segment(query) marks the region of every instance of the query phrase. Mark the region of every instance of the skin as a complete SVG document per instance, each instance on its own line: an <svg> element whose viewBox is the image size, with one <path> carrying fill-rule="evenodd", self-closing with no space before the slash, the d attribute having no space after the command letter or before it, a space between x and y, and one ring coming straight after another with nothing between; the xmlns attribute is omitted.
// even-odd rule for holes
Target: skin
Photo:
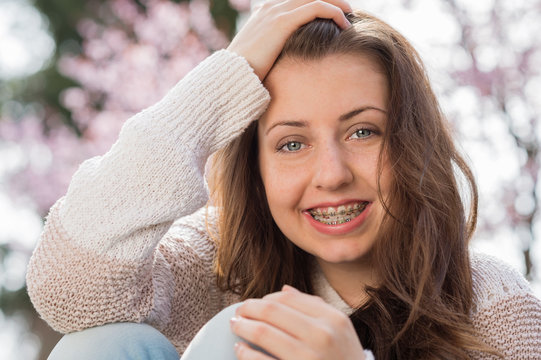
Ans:
<svg viewBox="0 0 541 360"><path fill-rule="evenodd" d="M271 350L273 355L279 359L345 359L350 360L365 359L362 346L359 341L350 319L343 313L324 302L321 298L303 293L287 285L281 291L268 295L261 299L255 299L247 300L237 311L237 315L231 321L232 330L239 336L265 349ZM237 359L262 359L267 360L272 358L260 352L256 351L243 342L235 344Z"/></svg>
<svg viewBox="0 0 541 360"><path fill-rule="evenodd" d="M267 113L260 123L260 166L274 220L289 239L315 256L330 283L348 303L359 303L362 294L348 293L349 289L360 288L359 280L372 281L369 269L369 256L380 211L375 193L375 163L381 139L379 135L360 140L354 134L359 130L356 124L368 123L379 131L384 132L386 90L381 87L384 82L375 65L364 57L341 56L304 64L286 61L274 64L286 40L297 28L316 18L333 19L342 29L351 26L343 14L352 10L343 0L314 1L306 0L271 0L254 10L251 17L227 49L244 57L271 93L271 103ZM270 351L280 359L365 359L362 348L349 317L316 296L305 294L285 285L282 291L268 295L261 299L250 299L238 308L236 315L231 321L231 331L250 342ZM372 204L366 220L352 232L334 236L318 234L304 224L299 210L326 201L341 201L346 197L369 200ZM286 154L276 151L276 141L287 133L299 135L305 145L297 155ZM242 342L235 345L237 359L272 359ZM340 116L373 102L384 111L368 110L342 121L338 121ZM305 127L279 125L268 131L276 122L292 120L304 120ZM297 97L288 101L285 91L293 91ZM297 79L286 84L282 80L291 76ZM314 75L319 75L319 81L314 86ZM302 230L309 230L309 236L302 236ZM363 130L358 134L370 133Z"/></svg>
<svg viewBox="0 0 541 360"><path fill-rule="evenodd" d="M256 75L263 81L269 72L285 43L292 33L301 26L317 18L331 19L342 28L347 28L350 24L344 14L353 11L348 3L342 0L313 1L309 0L270 0L263 3L253 9L252 14L245 25L232 41L228 49L244 57L252 67Z"/></svg>
<svg viewBox="0 0 541 360"><path fill-rule="evenodd" d="M267 111L258 123L259 164L269 206L275 222L290 241L314 256L331 285L350 306L359 306L363 300L362 284L373 284L370 255L384 211L379 199L377 181L379 176L383 196L387 194L389 182L388 169L378 176L377 169L386 121L388 90L386 78L370 58L362 55L329 55L320 60L306 62L293 59L285 59L276 64L267 76L264 84L271 94L271 102ZM239 308L233 327L239 336L273 351L281 359L360 359L361 346L349 318L318 298L288 288L285 291L267 296L261 300L251 300ZM371 202L363 213L363 221L345 232L323 233L307 219L306 210L320 204L341 204L353 200ZM252 351L248 346L242 346L239 351Z"/></svg>
<svg viewBox="0 0 541 360"><path fill-rule="evenodd" d="M307 252L314 255L330 283L351 306L359 306L359 293L351 293L351 289L359 289L359 281L365 284L372 283L370 254L384 213L383 207L379 200L377 179L380 179L382 196L386 196L388 189L387 170L379 178L377 170L385 129L388 97L387 79L376 64L365 55L328 55L320 60L306 62L288 58L275 65L265 82L272 99L268 110L259 122L258 133L260 170L271 212L276 223L288 239ZM343 225L325 226L324 233L314 223L307 210L316 207L345 204L352 201L370 203L357 219Z"/></svg>

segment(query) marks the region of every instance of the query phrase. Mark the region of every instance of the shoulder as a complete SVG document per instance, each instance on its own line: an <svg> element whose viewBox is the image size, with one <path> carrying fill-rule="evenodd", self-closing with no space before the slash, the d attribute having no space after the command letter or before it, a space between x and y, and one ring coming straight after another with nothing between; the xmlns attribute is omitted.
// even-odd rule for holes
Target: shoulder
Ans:
<svg viewBox="0 0 541 360"><path fill-rule="evenodd" d="M511 359L541 358L541 306L541 300L536 297L525 278L515 269L494 257L474 253L471 257L474 300L471 315L473 325L479 337L488 345L501 352L506 358Z"/></svg>
<svg viewBox="0 0 541 360"><path fill-rule="evenodd" d="M519 295L533 294L529 284L523 276L514 268L502 261L492 256L479 253L472 253L470 258L471 260L474 300L478 308L484 306L500 301L512 295Z"/></svg>

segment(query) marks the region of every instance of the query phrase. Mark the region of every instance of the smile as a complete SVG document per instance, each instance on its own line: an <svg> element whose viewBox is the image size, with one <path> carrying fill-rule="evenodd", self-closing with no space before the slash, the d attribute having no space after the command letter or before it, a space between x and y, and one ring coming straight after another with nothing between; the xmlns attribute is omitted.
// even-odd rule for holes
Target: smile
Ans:
<svg viewBox="0 0 541 360"><path fill-rule="evenodd" d="M342 205L337 207L333 207L317 208L309 209L308 211L312 218L321 223L327 225L338 225L346 223L351 221L355 218L359 216L365 209L369 202L356 202L345 205Z"/></svg>

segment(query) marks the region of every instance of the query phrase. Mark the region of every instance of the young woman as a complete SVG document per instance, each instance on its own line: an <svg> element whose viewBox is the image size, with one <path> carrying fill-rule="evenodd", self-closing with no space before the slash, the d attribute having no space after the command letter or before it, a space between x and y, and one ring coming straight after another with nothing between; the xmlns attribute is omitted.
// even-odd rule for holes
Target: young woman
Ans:
<svg viewBox="0 0 541 360"><path fill-rule="evenodd" d="M116 143L106 155L85 161L73 178L68 193L51 208L43 235L28 267L28 291L37 310L58 331L69 333L54 352L55 359L63 356L165 358L183 353L199 329L218 312L218 316L206 325L185 354L185 358L294 359L473 359L497 358L532 359L541 357L541 304L520 275L492 258L468 254L468 242L475 227L477 195L473 177L454 145L417 53L399 33L373 16L351 10L344 1L272 0L259 7L228 48L212 55L185 77L162 101L126 122ZM462 183L469 185L471 202L468 217L459 190ZM205 163L213 153L208 169L210 205L205 187Z"/></svg>

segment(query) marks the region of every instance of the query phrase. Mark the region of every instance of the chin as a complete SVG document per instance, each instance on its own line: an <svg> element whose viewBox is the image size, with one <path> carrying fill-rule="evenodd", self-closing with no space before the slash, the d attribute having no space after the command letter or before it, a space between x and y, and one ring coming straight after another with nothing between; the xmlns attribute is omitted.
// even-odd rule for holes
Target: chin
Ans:
<svg viewBox="0 0 541 360"><path fill-rule="evenodd" d="M346 264L361 263L366 261L368 257L366 253L355 253L349 252L345 253L339 252L341 253L331 253L327 252L327 253L319 257L323 261L330 264Z"/></svg>

